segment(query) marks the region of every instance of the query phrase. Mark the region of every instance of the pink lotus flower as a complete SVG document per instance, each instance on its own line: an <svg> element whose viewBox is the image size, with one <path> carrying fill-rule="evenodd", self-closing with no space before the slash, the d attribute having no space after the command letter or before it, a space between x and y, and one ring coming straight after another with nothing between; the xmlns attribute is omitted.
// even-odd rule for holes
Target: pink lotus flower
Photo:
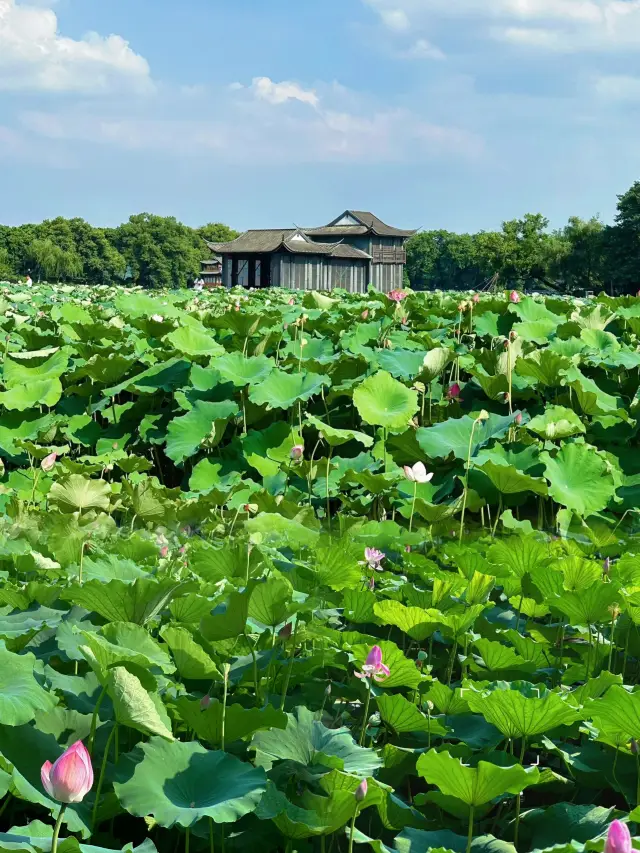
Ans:
<svg viewBox="0 0 640 853"><path fill-rule="evenodd" d="M456 383L451 384L447 392L447 396L449 400L453 400L458 401L460 398L461 393L461 389L460 385L456 382Z"/></svg>
<svg viewBox="0 0 640 853"><path fill-rule="evenodd" d="M478 304L480 301L480 297L478 293L474 294L472 299L474 304Z"/></svg>
<svg viewBox="0 0 640 853"><path fill-rule="evenodd" d="M522 414L518 412L515 416L514 420L516 425L518 426L522 425L523 419Z"/></svg>
<svg viewBox="0 0 640 853"><path fill-rule="evenodd" d="M390 670L382 661L382 651L380 647L375 644L370 651L362 668L362 672L355 671L356 677L362 679L369 678L379 682L383 681L390 676Z"/></svg>
<svg viewBox="0 0 640 853"><path fill-rule="evenodd" d="M41 769L41 779L44 789L49 796L61 803L78 803L82 801L93 785L94 775L90 756L82 741L77 741L64 752L53 764L49 761L45 761Z"/></svg>
<svg viewBox="0 0 640 853"><path fill-rule="evenodd" d="M632 847L630 832L627 824L619 820L614 820L609 827L604 849L604 853L631 853Z"/></svg>
<svg viewBox="0 0 640 853"><path fill-rule="evenodd" d="M366 547L364 551L365 560L361 565L367 565L371 570L382 571L380 564L385 557L385 553L377 549Z"/></svg>
<svg viewBox="0 0 640 853"><path fill-rule="evenodd" d="M160 554L161 558L166 558L169 552L169 549L167 545L163 545L160 550Z"/></svg>
<svg viewBox="0 0 640 853"><path fill-rule="evenodd" d="M47 473L51 471L55 466L57 458L57 452L52 452L52 453L43 458L41 462L41 468L43 472Z"/></svg>
<svg viewBox="0 0 640 853"><path fill-rule="evenodd" d="M288 300L288 305L294 305L294 299L293 297Z"/></svg>
<svg viewBox="0 0 640 853"><path fill-rule="evenodd" d="M355 790L354 794L356 802L359 803L363 801L367 795L368 785L366 778L365 777Z"/></svg>
<svg viewBox="0 0 640 853"><path fill-rule="evenodd" d="M512 303L516 304L520 302L520 296L517 291L514 290L510 293L509 297L509 301Z"/></svg>
<svg viewBox="0 0 640 853"><path fill-rule="evenodd" d="M392 301L398 303L402 302L407 296L406 292L401 290L395 289L388 293L388 298Z"/></svg>
<svg viewBox="0 0 640 853"><path fill-rule="evenodd" d="M290 454L290 458L295 461L299 461L303 457L304 453L304 445L300 444L295 444L291 449Z"/></svg>
<svg viewBox="0 0 640 853"><path fill-rule="evenodd" d="M362 311L360 316L363 321L365 321L368 319L369 313L369 309L365 309Z"/></svg>
<svg viewBox="0 0 640 853"><path fill-rule="evenodd" d="M423 463L419 461L412 466L404 466L403 468L405 476L410 482L422 484L427 483L433 478L434 474L433 472L427 473L426 469Z"/></svg>

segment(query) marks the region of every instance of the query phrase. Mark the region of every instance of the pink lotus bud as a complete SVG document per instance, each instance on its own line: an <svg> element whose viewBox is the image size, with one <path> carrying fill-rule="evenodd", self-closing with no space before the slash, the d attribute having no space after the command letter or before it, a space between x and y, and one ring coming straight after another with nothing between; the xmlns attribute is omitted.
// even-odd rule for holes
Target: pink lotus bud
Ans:
<svg viewBox="0 0 640 853"><path fill-rule="evenodd" d="M401 321L403 325L407 325L408 323L408 316L404 316Z"/></svg>
<svg viewBox="0 0 640 853"><path fill-rule="evenodd" d="M509 298L510 302L516 304L520 302L520 296L517 292L517 291L514 290L510 293Z"/></svg>
<svg viewBox="0 0 640 853"><path fill-rule="evenodd" d="M614 820L609 827L604 849L604 853L631 853L632 847L630 832L627 824L619 820Z"/></svg>
<svg viewBox="0 0 640 853"><path fill-rule="evenodd" d="M515 424L519 426L522 425L523 419L523 418L521 413L517 413L514 418Z"/></svg>
<svg viewBox="0 0 640 853"><path fill-rule="evenodd" d="M448 390L447 395L450 400L457 400L460 396L461 392L461 388L458 383L454 383L450 385Z"/></svg>
<svg viewBox="0 0 640 853"><path fill-rule="evenodd" d="M290 454L290 458L295 461L299 461L303 457L304 453L304 445L300 444L295 444L291 449Z"/></svg>
<svg viewBox="0 0 640 853"><path fill-rule="evenodd" d="M203 696L200 702L200 707L202 711L206 710L211 704L211 700L212 702L210 695L206 694L208 695Z"/></svg>
<svg viewBox="0 0 640 853"><path fill-rule="evenodd" d="M295 300L294 299L292 296L288 301L288 305L294 305Z"/></svg>
<svg viewBox="0 0 640 853"><path fill-rule="evenodd" d="M360 316L363 321L365 321L368 319L369 313L369 309L365 309L362 311Z"/></svg>
<svg viewBox="0 0 640 853"><path fill-rule="evenodd" d="M51 471L55 466L57 458L57 453L53 452L46 456L41 462L41 468L43 472L47 473Z"/></svg>
<svg viewBox="0 0 640 853"><path fill-rule="evenodd" d="M166 558L169 552L169 549L167 545L164 545L160 550L160 554L161 558Z"/></svg>
<svg viewBox="0 0 640 853"><path fill-rule="evenodd" d="M356 789L354 793L355 799L357 803L361 803L365 798L367 794L368 786L367 780L363 779Z"/></svg>
<svg viewBox="0 0 640 853"><path fill-rule="evenodd" d="M473 302L474 304L478 304L480 301L480 297L477 293L473 295Z"/></svg>
<svg viewBox="0 0 640 853"><path fill-rule="evenodd" d="M45 761L41 769L41 780L44 789L49 796L61 803L78 803L82 801L93 785L94 775L90 756L82 741L77 741L64 752L53 764L49 761Z"/></svg>
<svg viewBox="0 0 640 853"><path fill-rule="evenodd" d="M278 634L281 639L285 640L290 638L292 634L292 622L288 622L279 630Z"/></svg>

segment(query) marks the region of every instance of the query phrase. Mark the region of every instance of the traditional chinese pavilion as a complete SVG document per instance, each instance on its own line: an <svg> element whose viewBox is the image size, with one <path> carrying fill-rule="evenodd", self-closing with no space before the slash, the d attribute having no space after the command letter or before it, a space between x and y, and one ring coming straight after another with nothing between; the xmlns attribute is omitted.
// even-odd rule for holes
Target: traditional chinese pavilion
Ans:
<svg viewBox="0 0 640 853"><path fill-rule="evenodd" d="M347 210L327 225L313 228L300 228L249 230L228 243L208 243L211 252L222 259L222 283L226 286L264 287L277 286L291 289L328 290L343 288L352 292L365 292L370 284L384 293L402 287L406 259L405 242L416 231L399 229L388 225L370 212Z"/></svg>

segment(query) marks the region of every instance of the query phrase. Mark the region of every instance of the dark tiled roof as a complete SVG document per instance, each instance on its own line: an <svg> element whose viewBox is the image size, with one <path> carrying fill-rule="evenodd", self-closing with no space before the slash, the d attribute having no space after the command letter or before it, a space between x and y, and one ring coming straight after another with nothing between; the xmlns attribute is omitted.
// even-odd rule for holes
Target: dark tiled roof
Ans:
<svg viewBox="0 0 640 853"><path fill-rule="evenodd" d="M370 230L367 226L361 225L331 225L304 229L305 233L316 236L356 236L368 234Z"/></svg>
<svg viewBox="0 0 640 853"><path fill-rule="evenodd" d="M348 213L363 223L369 228L378 236L398 236L409 237L415 234L416 230L406 230L395 228L386 224L376 216L370 212L366 211L361 211L349 210Z"/></svg>
<svg viewBox="0 0 640 853"><path fill-rule="evenodd" d="M212 253L233 254L271 253L283 249L294 254L326 255L334 257L370 259L370 255L363 251L344 243L325 243L300 239L290 239L299 231L295 229L269 229L265 230L249 230L234 240L227 243L207 243Z"/></svg>
<svg viewBox="0 0 640 853"><path fill-rule="evenodd" d="M368 260L371 256L363 251L344 243L324 243L312 241L308 242L297 240L289 240L284 243L284 248L293 253L298 254L318 254L344 258L363 259Z"/></svg>

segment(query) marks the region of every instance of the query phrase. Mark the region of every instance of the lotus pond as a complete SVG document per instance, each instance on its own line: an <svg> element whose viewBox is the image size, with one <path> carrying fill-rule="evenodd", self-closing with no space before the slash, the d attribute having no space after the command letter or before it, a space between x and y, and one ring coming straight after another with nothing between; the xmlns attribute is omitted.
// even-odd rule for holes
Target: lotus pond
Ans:
<svg viewBox="0 0 640 853"><path fill-rule="evenodd" d="M640 503L640 299L600 297L588 303L530 296L406 293L361 295L231 291L158 293L36 285L27 291L7 285L0 292L3 349L0 403L0 851L96 853L104 849L150 853L343 852L601 853L611 824L607 853L628 853L640 814L640 526L636 508Z"/></svg>

